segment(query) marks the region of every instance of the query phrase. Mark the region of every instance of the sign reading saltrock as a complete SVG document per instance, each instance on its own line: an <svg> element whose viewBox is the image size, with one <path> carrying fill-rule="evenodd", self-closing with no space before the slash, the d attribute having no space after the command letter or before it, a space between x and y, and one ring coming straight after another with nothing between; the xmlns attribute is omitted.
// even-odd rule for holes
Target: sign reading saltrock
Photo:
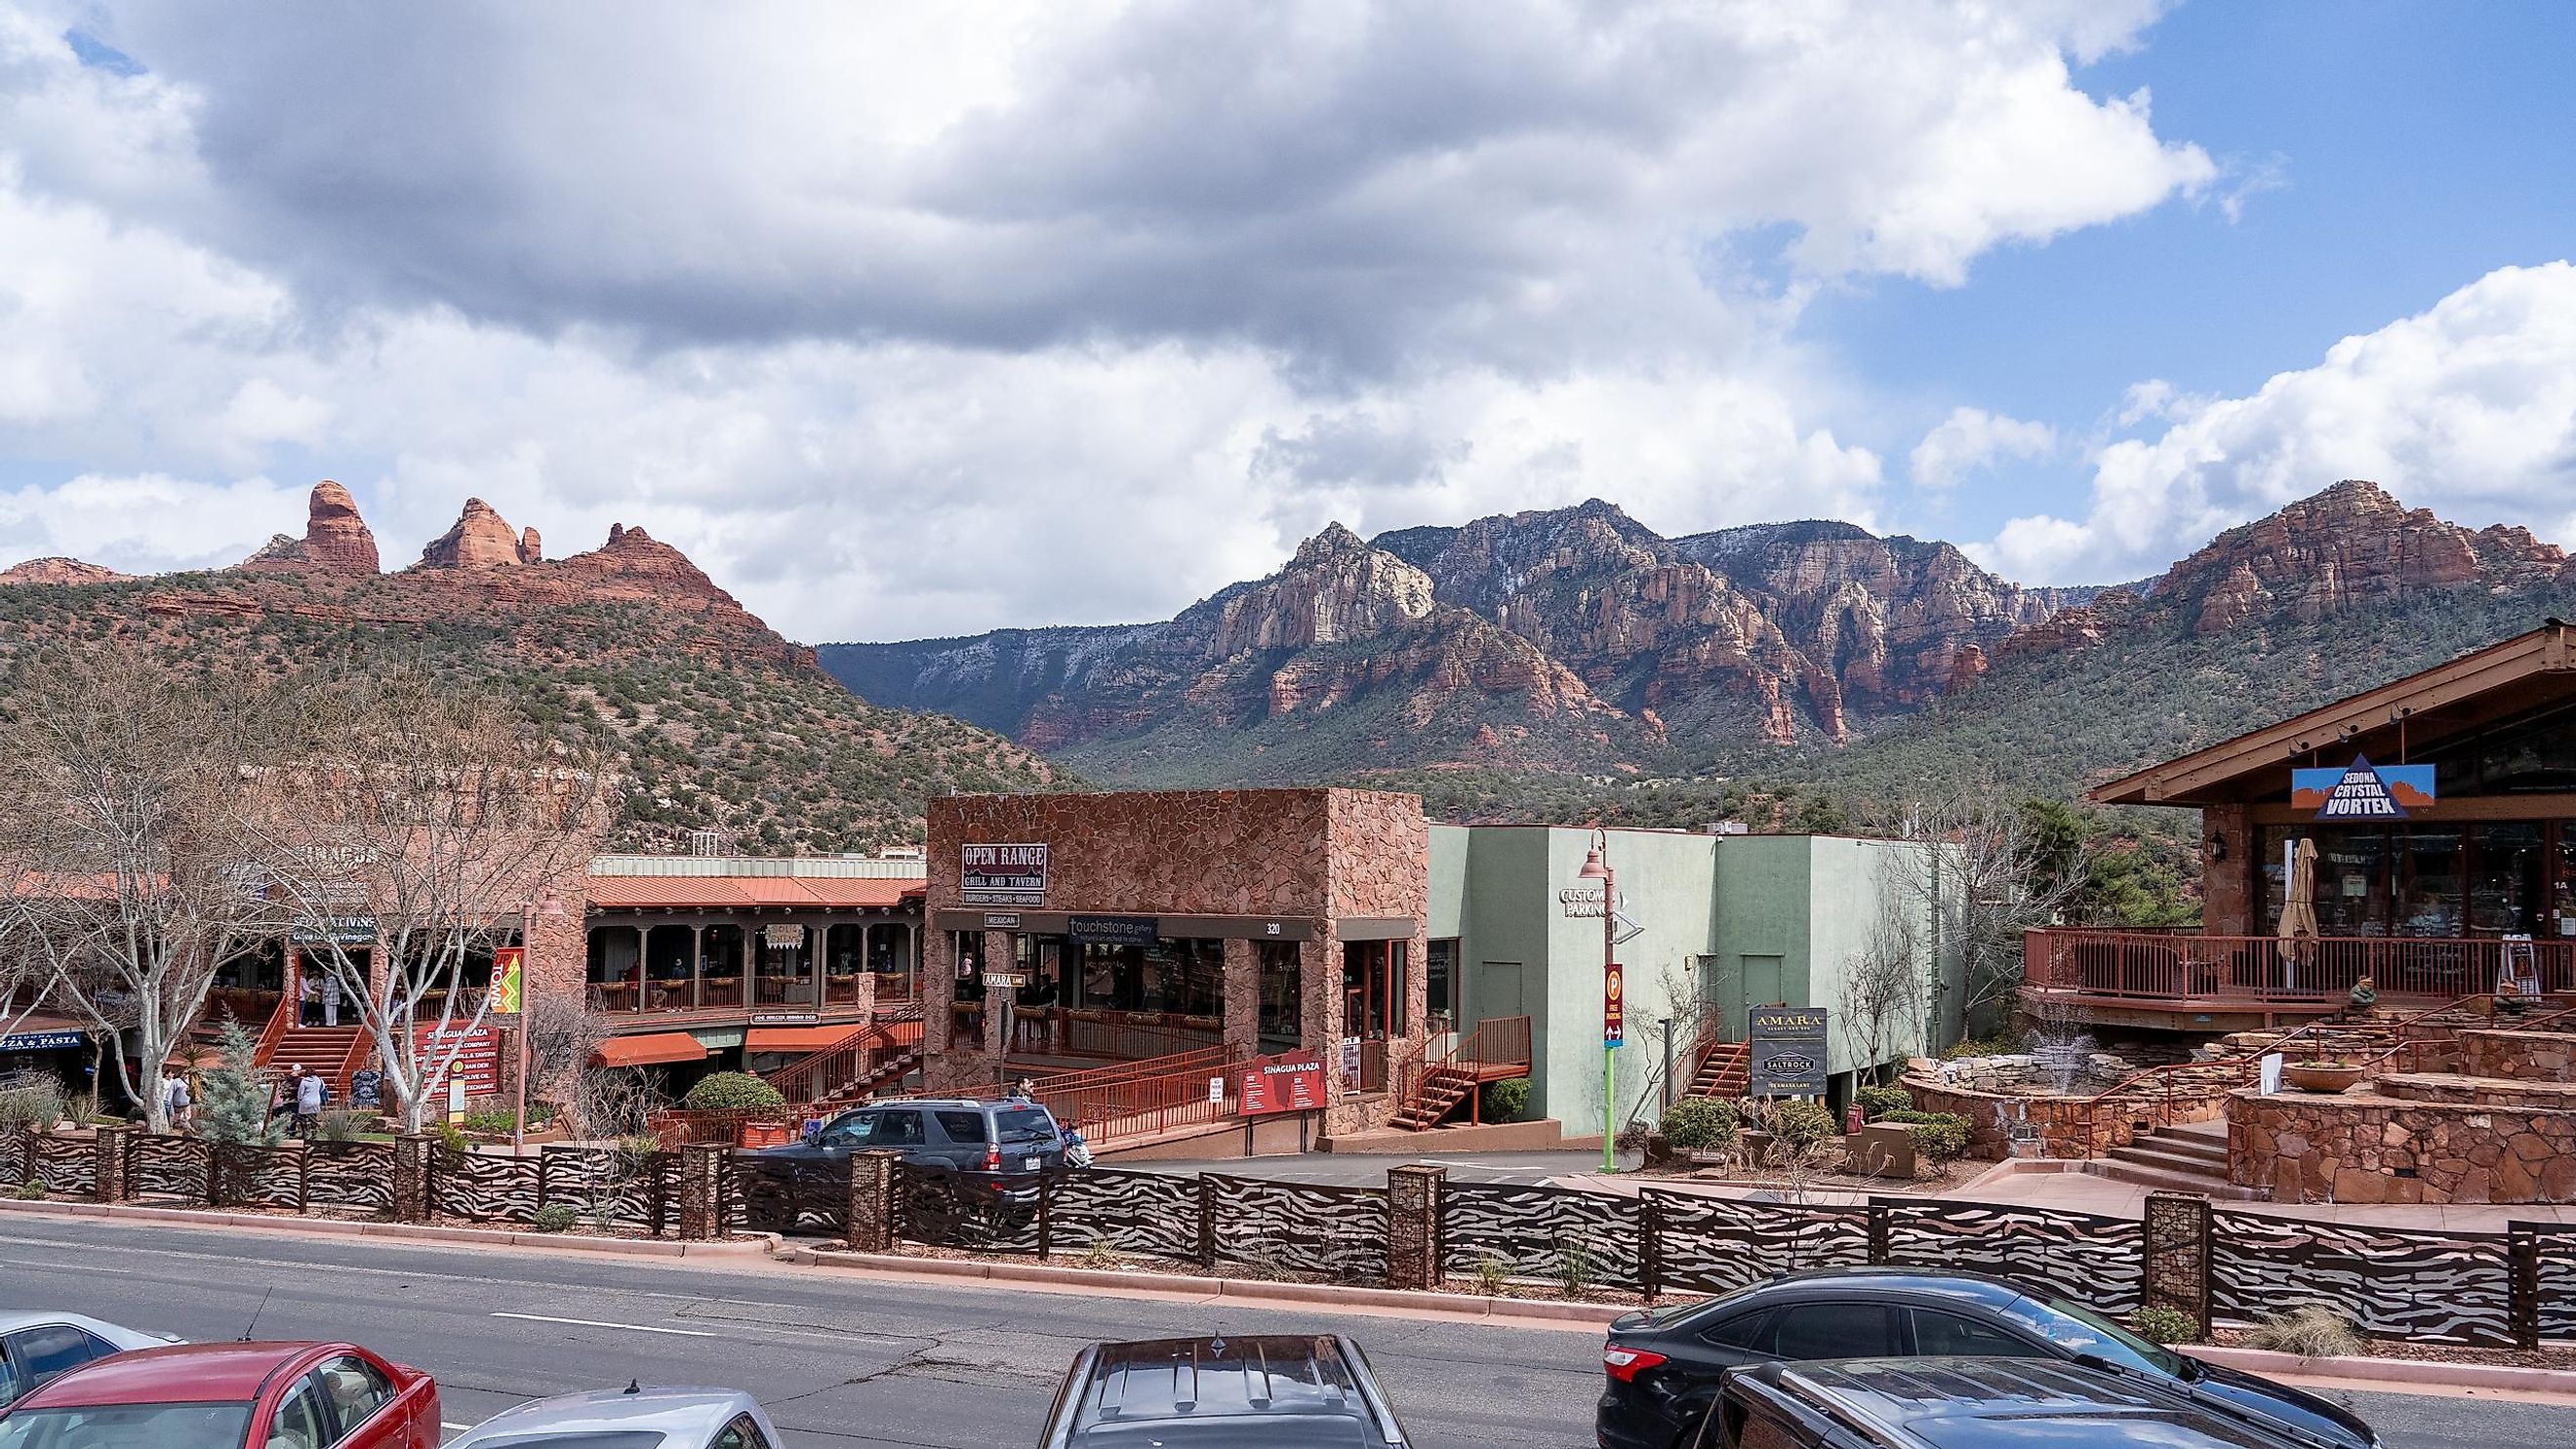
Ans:
<svg viewBox="0 0 2576 1449"><path fill-rule="evenodd" d="M1828 1010L1814 1007L1760 1006L1748 1011L1748 1094L1755 1096L1821 1096L1826 1092Z"/></svg>
<svg viewBox="0 0 2576 1449"><path fill-rule="evenodd" d="M984 844L969 843L961 846L960 895L967 902L977 904L1034 906L1042 904L1047 887L1049 845L1040 843Z"/></svg>
<svg viewBox="0 0 2576 1449"><path fill-rule="evenodd" d="M2386 820L2407 818L2410 808L2432 804L2437 797L2434 765L2375 766L2358 755L2348 767L2297 768L2292 771L2292 807L2311 810L2317 820Z"/></svg>

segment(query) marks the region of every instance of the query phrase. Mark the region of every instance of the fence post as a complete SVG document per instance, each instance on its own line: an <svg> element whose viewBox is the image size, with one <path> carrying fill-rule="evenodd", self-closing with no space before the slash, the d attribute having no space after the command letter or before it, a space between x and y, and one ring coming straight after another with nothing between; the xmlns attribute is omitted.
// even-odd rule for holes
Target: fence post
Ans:
<svg viewBox="0 0 2576 1449"><path fill-rule="evenodd" d="M541 1213L549 1205L552 1171L554 1159L545 1145L539 1145L538 1163L536 1175L536 1210Z"/></svg>
<svg viewBox="0 0 2576 1449"><path fill-rule="evenodd" d="M692 1143L681 1146L679 1157L679 1238L684 1241L706 1241L723 1236L722 1170L728 1149L721 1144Z"/></svg>
<svg viewBox="0 0 2576 1449"><path fill-rule="evenodd" d="M1037 1257L1041 1263L1049 1261L1053 1201L1059 1174L1050 1168L1040 1173L1037 1215Z"/></svg>
<svg viewBox="0 0 2576 1449"><path fill-rule="evenodd" d="M1662 1237L1661 1204L1657 1194L1641 1188L1638 1197L1641 1238L1640 1251L1640 1295L1651 1305L1660 1297L1662 1285Z"/></svg>
<svg viewBox="0 0 2576 1449"><path fill-rule="evenodd" d="M393 1218L398 1222L419 1223L429 1221L432 1204L432 1154L438 1150L438 1140L426 1134L413 1133L400 1135L395 1142L393 1191Z"/></svg>
<svg viewBox="0 0 2576 1449"><path fill-rule="evenodd" d="M2540 1338L2539 1240L2536 1224L2511 1220L2507 1225L2508 1245L2509 1320L2515 1347L2526 1350L2538 1349Z"/></svg>
<svg viewBox="0 0 2576 1449"><path fill-rule="evenodd" d="M1216 1262L1215 1185L1212 1176L1202 1171L1197 1178L1197 1261L1202 1271L1213 1272Z"/></svg>
<svg viewBox="0 0 2576 1449"><path fill-rule="evenodd" d="M1446 1169L1435 1165L1411 1164L1388 1168L1386 1196L1388 1219L1388 1287L1428 1292L1441 1285L1440 1220L1444 1204Z"/></svg>
<svg viewBox="0 0 2576 1449"><path fill-rule="evenodd" d="M316 1140L308 1139L303 1143L298 1155L298 1174L296 1210L299 1215L307 1214L309 1210L310 1192L310 1177L313 1161L320 1145Z"/></svg>
<svg viewBox="0 0 2576 1449"><path fill-rule="evenodd" d="M2199 1337L2205 1339L2210 1331L2211 1205L2208 1197L2151 1192L2143 1202L2141 1296L2144 1306L2170 1308L2191 1319Z"/></svg>
<svg viewBox="0 0 2576 1449"><path fill-rule="evenodd" d="M1885 1265L1890 1261L1893 1205L1886 1199L1874 1196L1867 1201L1867 1261L1873 1265Z"/></svg>
<svg viewBox="0 0 2576 1449"><path fill-rule="evenodd" d="M134 1129L127 1125L101 1125L96 1132L93 1184L95 1200L102 1203L122 1202L129 1198L127 1166Z"/></svg>
<svg viewBox="0 0 2576 1449"><path fill-rule="evenodd" d="M850 1198L847 1215L847 1241L851 1251L880 1253L890 1252L894 1247L896 1223L895 1186L900 1152L872 1149L851 1155Z"/></svg>

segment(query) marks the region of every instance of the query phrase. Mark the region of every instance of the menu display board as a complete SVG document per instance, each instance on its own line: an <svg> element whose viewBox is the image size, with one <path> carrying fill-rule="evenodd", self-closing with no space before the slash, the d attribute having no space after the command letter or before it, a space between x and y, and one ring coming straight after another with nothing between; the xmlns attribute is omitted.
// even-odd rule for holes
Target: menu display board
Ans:
<svg viewBox="0 0 2576 1449"><path fill-rule="evenodd" d="M449 1079L461 1084L467 1097L486 1097L498 1094L500 1082L499 1029L487 1025L469 1029L459 1026L421 1030L416 1041L416 1058L424 1068L433 1067L453 1044L458 1052L449 1070ZM438 1081L425 1084L425 1095L433 1095L446 1089Z"/></svg>

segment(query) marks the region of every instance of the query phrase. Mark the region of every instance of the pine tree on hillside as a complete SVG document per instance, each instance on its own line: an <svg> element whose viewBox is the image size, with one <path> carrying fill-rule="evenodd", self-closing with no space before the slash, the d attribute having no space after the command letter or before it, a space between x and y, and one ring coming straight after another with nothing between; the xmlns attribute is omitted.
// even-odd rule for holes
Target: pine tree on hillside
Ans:
<svg viewBox="0 0 2576 1449"><path fill-rule="evenodd" d="M270 1118L268 1087L255 1078L256 1041L238 1021L228 1020L222 1024L219 1045L220 1063L201 1074L198 1119L199 1134L209 1141L222 1144L275 1145L282 1141L289 1123L284 1117Z"/></svg>

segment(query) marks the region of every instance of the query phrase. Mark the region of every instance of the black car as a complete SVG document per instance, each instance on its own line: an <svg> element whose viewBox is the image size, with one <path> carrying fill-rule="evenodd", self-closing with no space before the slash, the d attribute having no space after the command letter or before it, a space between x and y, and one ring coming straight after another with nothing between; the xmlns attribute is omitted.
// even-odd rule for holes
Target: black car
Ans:
<svg viewBox="0 0 2576 1449"><path fill-rule="evenodd" d="M759 1150L762 1156L825 1161L865 1149L899 1150L909 1163L1006 1176L1064 1165L1065 1141L1057 1122L1043 1105L1020 1099L916 1098L877 1102L836 1115L823 1125L813 1140Z"/></svg>
<svg viewBox="0 0 2576 1449"><path fill-rule="evenodd" d="M2185 1392L2259 1413L2333 1449L2373 1449L2376 1436L2362 1421L2317 1396L2199 1360L2152 1343L2084 1307L2005 1280L1977 1275L1873 1267L1823 1270L1778 1278L1723 1297L1623 1316L1611 1325L1604 1348L1605 1388L1595 1416L1600 1449L1665 1449L1690 1441L1729 1369L1771 1362L1938 1355L2047 1359L2070 1363L2089 1358L2179 1385Z"/></svg>
<svg viewBox="0 0 2576 1449"><path fill-rule="evenodd" d="M1230 1449L1234 1446L1281 1446L1285 1449L1403 1449L1408 1438L1376 1383L1363 1354L1348 1337L1272 1335L1102 1343L1082 1350L1073 1361L1047 1418L1040 1449L1166 1449Z"/></svg>
<svg viewBox="0 0 2576 1449"><path fill-rule="evenodd" d="M2176 1381L2094 1360L2072 1364L2043 1359L1933 1357L1764 1364L1731 1372L1687 1449L2135 1449L2320 1449L2319 1441L2259 1415L2185 1392Z"/></svg>

